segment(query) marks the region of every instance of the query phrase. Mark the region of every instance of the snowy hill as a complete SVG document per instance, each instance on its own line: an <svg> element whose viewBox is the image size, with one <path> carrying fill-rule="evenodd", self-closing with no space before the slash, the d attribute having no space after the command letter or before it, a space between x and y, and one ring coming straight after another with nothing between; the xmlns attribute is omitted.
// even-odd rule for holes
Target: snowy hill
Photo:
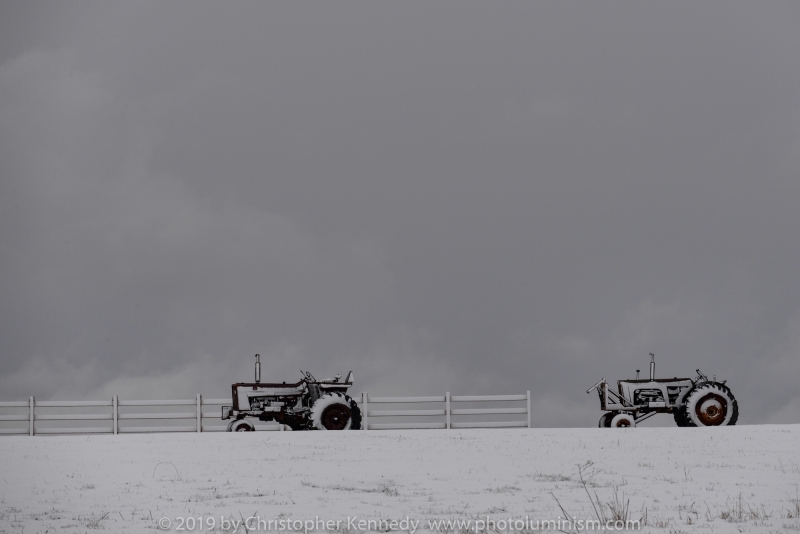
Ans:
<svg viewBox="0 0 800 534"><path fill-rule="evenodd" d="M506 531L548 526L568 532L579 530L563 519L608 519L619 517L643 521L642 532L771 532L800 530L798 491L800 480L800 425L715 428L436 430L321 432L279 432L134 435L5 437L0 439L0 532L82 532L94 528L123 532L151 532L169 524L167 531L201 530L246 532L241 520L251 517L250 531L303 530L350 534L366 531ZM468 525L431 525L438 519L474 521Z"/></svg>

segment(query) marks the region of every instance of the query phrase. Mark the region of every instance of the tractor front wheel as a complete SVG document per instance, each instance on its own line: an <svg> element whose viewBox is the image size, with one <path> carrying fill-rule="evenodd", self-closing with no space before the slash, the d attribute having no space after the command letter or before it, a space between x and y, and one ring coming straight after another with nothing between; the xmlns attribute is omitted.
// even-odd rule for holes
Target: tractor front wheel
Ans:
<svg viewBox="0 0 800 534"><path fill-rule="evenodd" d="M635 427L635 422L634 418L630 414L624 413L619 413L612 418L610 425L613 428L622 428Z"/></svg>
<svg viewBox="0 0 800 534"><path fill-rule="evenodd" d="M229 432L246 432L255 431L254 425L249 421L245 419L233 420L228 426L226 430Z"/></svg>
<svg viewBox="0 0 800 534"><path fill-rule="evenodd" d="M611 428L611 421L615 414L614 412L609 412L602 415L598 423L598 428Z"/></svg>

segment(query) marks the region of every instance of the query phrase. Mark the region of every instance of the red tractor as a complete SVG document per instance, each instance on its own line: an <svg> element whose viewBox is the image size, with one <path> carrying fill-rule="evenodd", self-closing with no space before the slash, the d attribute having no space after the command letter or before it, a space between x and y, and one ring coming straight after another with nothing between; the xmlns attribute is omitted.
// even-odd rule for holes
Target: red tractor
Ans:
<svg viewBox="0 0 800 534"><path fill-rule="evenodd" d="M301 371L303 378L295 383L260 383L260 355L256 354L255 375L255 383L232 383L232 406L222 406L222 420L232 419L226 431L255 431L255 426L249 418L256 418L261 421L274 421L288 426L293 430L357 430L361 428L361 412L356 402L345 393L353 383L353 372L349 373L343 382L340 374L332 379L317 380L309 373Z"/></svg>
<svg viewBox="0 0 800 534"><path fill-rule="evenodd" d="M654 354L650 353L650 379L639 379L639 370L635 380L621 380L617 382L617 392L610 388L605 378L587 390L587 394L597 389L602 410L607 411L599 420L598 427L632 427L658 413L672 413L678 427L694 427L735 425L739 417L738 403L724 381L711 380L698 369L696 378L679 378L655 379L654 374L655 367Z"/></svg>

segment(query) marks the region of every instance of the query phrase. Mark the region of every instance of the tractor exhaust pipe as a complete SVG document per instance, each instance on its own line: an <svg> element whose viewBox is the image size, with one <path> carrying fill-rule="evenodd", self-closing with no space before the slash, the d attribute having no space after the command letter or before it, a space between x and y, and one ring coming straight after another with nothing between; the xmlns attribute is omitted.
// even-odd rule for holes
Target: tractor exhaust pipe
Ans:
<svg viewBox="0 0 800 534"><path fill-rule="evenodd" d="M650 367L650 380L653 381L654 379L655 364L654 359L654 353L650 353L651 358Z"/></svg>
<svg viewBox="0 0 800 534"><path fill-rule="evenodd" d="M256 360L255 365L255 381L256 383L260 383L261 375L261 371L260 354L256 354L255 356Z"/></svg>
<svg viewBox="0 0 800 534"><path fill-rule="evenodd" d="M636 371L636 380L638 381L640 378L640 371L638 368Z"/></svg>

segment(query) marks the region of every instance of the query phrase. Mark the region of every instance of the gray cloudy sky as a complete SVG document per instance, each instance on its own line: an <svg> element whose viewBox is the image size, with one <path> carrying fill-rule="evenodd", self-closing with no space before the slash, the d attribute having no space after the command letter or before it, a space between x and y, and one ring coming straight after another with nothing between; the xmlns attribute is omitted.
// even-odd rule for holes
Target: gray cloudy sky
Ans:
<svg viewBox="0 0 800 534"><path fill-rule="evenodd" d="M600 415L597 399L583 391L601 377L630 378L656 352L658 375L693 375L695 367L727 379L740 402L742 423L800 422L800 22L800 4L793 2L192 2L26 1L0 4L0 389L2 400L59 398L227 396L231 382L251 378L253 353L265 355L265 379L294 380L303 368L319 375L356 371L355 394L532 393L536 426L592 426Z"/></svg>

